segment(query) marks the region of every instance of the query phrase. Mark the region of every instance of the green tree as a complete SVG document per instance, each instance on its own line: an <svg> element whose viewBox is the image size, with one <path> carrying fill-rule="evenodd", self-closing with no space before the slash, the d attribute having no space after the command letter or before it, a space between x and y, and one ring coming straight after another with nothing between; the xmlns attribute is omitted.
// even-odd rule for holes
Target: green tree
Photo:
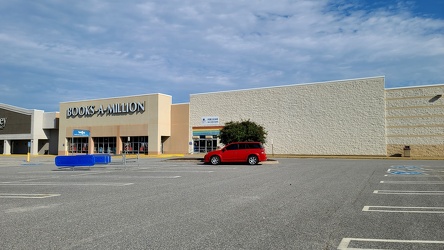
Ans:
<svg viewBox="0 0 444 250"><path fill-rule="evenodd" d="M233 142L246 142L251 141L265 143L267 133L263 127L249 120L238 122L231 121L226 123L220 132L219 139L220 137L220 142L226 145Z"/></svg>

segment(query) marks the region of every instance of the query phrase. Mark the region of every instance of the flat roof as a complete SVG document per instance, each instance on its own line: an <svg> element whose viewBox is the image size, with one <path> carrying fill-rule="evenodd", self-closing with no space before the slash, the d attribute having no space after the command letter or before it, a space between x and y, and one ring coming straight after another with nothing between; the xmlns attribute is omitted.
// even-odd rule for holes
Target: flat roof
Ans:
<svg viewBox="0 0 444 250"><path fill-rule="evenodd" d="M159 95L168 96L172 98L172 96L170 95L159 93L153 93L149 94L142 94L138 95L122 96L112 97L104 98L90 99L74 101L60 102L60 104L69 103L75 103L79 102L94 101L106 100L115 99L127 98L136 97L148 96L155 95Z"/></svg>
<svg viewBox="0 0 444 250"><path fill-rule="evenodd" d="M337 82L342 82L356 80L372 79L379 78L383 78L385 82L385 76L375 76L373 77L368 77L351 79L333 80L319 82L305 83L294 84L284 85L270 86L266 87L254 88L247 89L229 90L223 91L207 92L192 94L190 94L190 96L197 95L210 94L221 93L234 92L238 91L257 90L266 89L277 88L286 87L299 86L303 86L317 84L323 84Z"/></svg>
<svg viewBox="0 0 444 250"><path fill-rule="evenodd" d="M421 88L438 87L444 87L444 84L431 84L427 85L411 86L398 87L390 88L386 88L386 90L391 90L406 89Z"/></svg>

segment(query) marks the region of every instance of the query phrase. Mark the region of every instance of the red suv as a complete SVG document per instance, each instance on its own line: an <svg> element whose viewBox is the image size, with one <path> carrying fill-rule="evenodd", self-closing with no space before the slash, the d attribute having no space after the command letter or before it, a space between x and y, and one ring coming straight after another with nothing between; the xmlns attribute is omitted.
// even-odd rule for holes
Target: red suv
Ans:
<svg viewBox="0 0 444 250"><path fill-rule="evenodd" d="M259 142L236 142L230 144L219 150L215 150L207 153L204 158L204 163L210 163L214 165L227 162L246 162L251 165L255 165L262 161L266 161L267 157L263 145Z"/></svg>

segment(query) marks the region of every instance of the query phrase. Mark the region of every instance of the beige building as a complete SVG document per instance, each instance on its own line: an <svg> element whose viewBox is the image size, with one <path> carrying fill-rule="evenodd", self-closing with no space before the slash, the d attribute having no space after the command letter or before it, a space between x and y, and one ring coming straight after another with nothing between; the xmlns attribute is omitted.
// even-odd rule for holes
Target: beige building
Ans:
<svg viewBox="0 0 444 250"><path fill-rule="evenodd" d="M299 155L356 155L391 156L444 157L444 97L444 85L439 85L385 89L385 77L367 78L282 86L221 92L194 94L190 96L190 123L196 152L214 148L219 142L217 138L218 132L226 122L233 121L250 120L263 126L268 131L266 147L267 153Z"/></svg>
<svg viewBox="0 0 444 250"><path fill-rule="evenodd" d="M250 120L263 126L268 131L266 149L269 154L312 155L352 155L391 156L444 157L444 85L438 85L385 89L385 77L366 78L241 90L194 94L190 95L190 103L172 104L172 97L164 94L151 94L60 103L60 113L47 113L37 110L29 110L0 104L0 154L17 154L26 153L28 144L32 154L86 154L101 153L122 154L171 154L204 153L221 146L218 137L220 130L226 122L233 121Z"/></svg>
<svg viewBox="0 0 444 250"><path fill-rule="evenodd" d="M188 138L188 120L188 104L172 104L172 97L164 94L151 94L144 95L60 103L60 121L58 151L59 155L86 153L105 153L118 154L122 153L137 154L155 154L187 152L189 147Z"/></svg>
<svg viewBox="0 0 444 250"><path fill-rule="evenodd" d="M57 153L58 130L58 112L45 112L41 110L30 109L26 109L0 103L0 154L8 155L13 154L27 154L28 152L32 155L55 154Z"/></svg>
<svg viewBox="0 0 444 250"><path fill-rule="evenodd" d="M190 98L190 124L193 129L194 140L212 140L205 134L198 134L206 127L215 128L231 121L251 120L261 125L268 131L266 147L267 152L277 154L314 155L386 155L385 120L384 77L368 78L308 84L302 84L255 89L211 93L193 94Z"/></svg>
<svg viewBox="0 0 444 250"><path fill-rule="evenodd" d="M386 89L386 127L387 149L387 156L404 155L404 147L409 146L411 156L434 157L444 157L444 99L442 96L444 93L444 85L434 85L430 86L411 87L391 89Z"/></svg>

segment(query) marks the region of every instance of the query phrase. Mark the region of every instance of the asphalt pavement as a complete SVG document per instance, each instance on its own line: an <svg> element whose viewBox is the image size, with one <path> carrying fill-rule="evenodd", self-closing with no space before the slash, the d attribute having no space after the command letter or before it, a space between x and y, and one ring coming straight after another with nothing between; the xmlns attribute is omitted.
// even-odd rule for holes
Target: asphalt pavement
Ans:
<svg viewBox="0 0 444 250"><path fill-rule="evenodd" d="M192 159L183 161L154 158L144 158L124 164L118 160L108 165L101 165L89 168L59 169L54 165L53 158L37 158L28 163L19 157L0 157L0 249L359 249L444 249L444 161L333 159L279 159L273 164L262 164L254 166L239 164L211 166Z"/></svg>

